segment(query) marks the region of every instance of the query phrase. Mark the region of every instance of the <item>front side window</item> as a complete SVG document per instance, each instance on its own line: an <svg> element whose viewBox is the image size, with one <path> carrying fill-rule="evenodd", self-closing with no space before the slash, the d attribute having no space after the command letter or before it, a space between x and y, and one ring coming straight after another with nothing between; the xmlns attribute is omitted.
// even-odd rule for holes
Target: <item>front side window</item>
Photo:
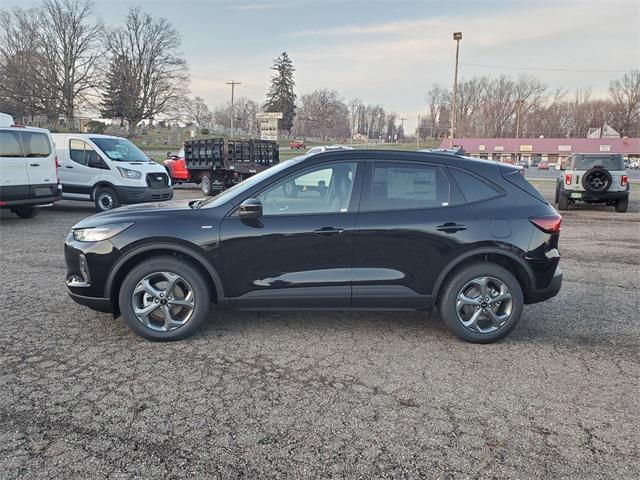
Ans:
<svg viewBox="0 0 640 480"><path fill-rule="evenodd" d="M316 214L321 213L341 213L348 212L352 196L357 167L357 163L349 162L317 166L289 177L268 188L259 195L258 199L262 202L264 215Z"/></svg>
<svg viewBox="0 0 640 480"><path fill-rule="evenodd" d="M449 205L450 189L449 183L439 167L435 166L404 163L383 163L375 162L373 169L373 176L364 210L374 211L416 209L440 207Z"/></svg>
<svg viewBox="0 0 640 480"><path fill-rule="evenodd" d="M87 165L88 163L89 156L88 152L95 152L89 144L81 140L70 140L70 157L73 161L82 165Z"/></svg>
<svg viewBox="0 0 640 480"><path fill-rule="evenodd" d="M20 145L20 139L19 135L17 131L0 130L0 157L23 157Z"/></svg>
<svg viewBox="0 0 640 480"><path fill-rule="evenodd" d="M48 135L40 132L29 132L23 131L21 133L25 157L31 158L48 157L52 152L52 147Z"/></svg>

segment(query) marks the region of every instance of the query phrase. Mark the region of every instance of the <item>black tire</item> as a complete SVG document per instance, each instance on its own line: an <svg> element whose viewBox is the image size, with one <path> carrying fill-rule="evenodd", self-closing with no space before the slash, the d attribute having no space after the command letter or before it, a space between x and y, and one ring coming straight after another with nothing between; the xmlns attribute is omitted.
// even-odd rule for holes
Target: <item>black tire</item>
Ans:
<svg viewBox="0 0 640 480"><path fill-rule="evenodd" d="M587 192L594 194L600 194L606 192L609 188L611 186L612 180L611 174L605 169L601 167L593 167L584 174L581 181L582 185Z"/></svg>
<svg viewBox="0 0 640 480"><path fill-rule="evenodd" d="M618 200L615 203L615 211L618 212L622 213L627 211L628 207L628 196L627 198Z"/></svg>
<svg viewBox="0 0 640 480"><path fill-rule="evenodd" d="M522 289L516 277L503 267L493 263L482 262L468 265L456 270L449 278L441 292L438 303L439 312L444 324L451 333L464 341L483 344L495 342L507 336L519 322L523 312L524 300ZM458 316L457 306L458 296L466 285L480 277L490 277L492 282L496 280L505 284L511 295L510 314L503 324L492 331L485 333L474 331L464 326ZM472 313L474 308L483 308L479 306L470 306Z"/></svg>
<svg viewBox="0 0 640 480"><path fill-rule="evenodd" d="M214 196L217 192L212 188L212 184L213 184L211 175L207 174L206 174L202 177L200 186L202 193L206 196Z"/></svg>
<svg viewBox="0 0 640 480"><path fill-rule="evenodd" d="M38 215L40 209L36 207L32 206L21 207L13 208L12 211L14 213L19 217L25 219L29 219L33 218Z"/></svg>
<svg viewBox="0 0 640 480"><path fill-rule="evenodd" d="M191 335L204 323L208 316L210 301L209 283L201 272L191 262L174 257L160 256L142 262L132 269L125 278L120 288L118 300L121 314L126 325L136 334L146 339L154 341L171 341L183 339ZM189 317L184 325L165 331L159 331L144 325L134 311L134 290L143 279L158 272L169 272L184 279L193 294L194 304ZM165 308L163 306L158 306L156 310ZM167 308L172 308L169 303ZM180 313L181 307L177 307Z"/></svg>
<svg viewBox="0 0 640 480"><path fill-rule="evenodd" d="M557 204L559 200L560 184L559 180L556 184L555 195L555 203Z"/></svg>
<svg viewBox="0 0 640 480"><path fill-rule="evenodd" d="M559 191L558 194L558 198L557 202L558 210L568 210L568 197L567 193L563 191Z"/></svg>
<svg viewBox="0 0 640 480"><path fill-rule="evenodd" d="M94 192L93 196L96 209L100 212L108 211L120 206L120 202L118 197L116 193L112 188L108 187L98 187Z"/></svg>
<svg viewBox="0 0 640 480"><path fill-rule="evenodd" d="M284 193L286 197L292 198L297 196L298 194L298 189L294 182L292 181L287 181L283 186Z"/></svg>

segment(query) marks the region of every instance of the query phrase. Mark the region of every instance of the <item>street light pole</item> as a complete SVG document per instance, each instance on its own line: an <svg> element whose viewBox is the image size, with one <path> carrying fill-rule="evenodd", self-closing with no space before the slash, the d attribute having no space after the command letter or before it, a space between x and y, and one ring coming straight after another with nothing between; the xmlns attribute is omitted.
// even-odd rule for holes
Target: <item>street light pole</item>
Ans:
<svg viewBox="0 0 640 480"><path fill-rule="evenodd" d="M454 77L453 95L452 102L451 121L450 144L450 148L453 148L454 144L456 113L457 91L458 66L459 54L459 45L462 38L462 32L453 32L453 38L456 42L455 70Z"/></svg>

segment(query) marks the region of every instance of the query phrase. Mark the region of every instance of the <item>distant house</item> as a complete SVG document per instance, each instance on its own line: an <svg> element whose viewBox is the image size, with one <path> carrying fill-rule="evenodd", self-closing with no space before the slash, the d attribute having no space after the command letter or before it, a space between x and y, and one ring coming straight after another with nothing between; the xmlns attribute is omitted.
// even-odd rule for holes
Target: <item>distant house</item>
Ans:
<svg viewBox="0 0 640 480"><path fill-rule="evenodd" d="M620 133L607 124L605 124L601 127L595 128L590 128L587 135L587 138L620 138Z"/></svg>
<svg viewBox="0 0 640 480"><path fill-rule="evenodd" d="M523 160L530 162L543 160L547 161L552 165L565 161L569 155L576 153L608 153L622 154L625 158L634 157L640 157L640 138L487 138L456 138L454 144L462 148L468 156L504 162L508 160L514 161ZM449 148L449 139L442 139L441 148Z"/></svg>

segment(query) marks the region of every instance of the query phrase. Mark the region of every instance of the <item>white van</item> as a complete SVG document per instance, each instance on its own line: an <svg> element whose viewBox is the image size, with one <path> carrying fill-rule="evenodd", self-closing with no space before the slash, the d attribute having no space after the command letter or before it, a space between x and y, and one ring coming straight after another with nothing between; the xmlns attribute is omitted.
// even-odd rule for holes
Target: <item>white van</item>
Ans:
<svg viewBox="0 0 640 480"><path fill-rule="evenodd" d="M0 207L9 209L22 218L33 218L39 213L39 206L52 203L60 199L61 193L61 187L58 181L58 172L55 148L49 131L44 129L15 125L12 116L5 114L0 114Z"/></svg>
<svg viewBox="0 0 640 480"><path fill-rule="evenodd" d="M53 134L60 165L60 179L63 199L86 201L93 201L99 211L107 211L124 204L169 200L173 197L173 189L165 168L153 161L129 140L120 137L92 134Z"/></svg>

